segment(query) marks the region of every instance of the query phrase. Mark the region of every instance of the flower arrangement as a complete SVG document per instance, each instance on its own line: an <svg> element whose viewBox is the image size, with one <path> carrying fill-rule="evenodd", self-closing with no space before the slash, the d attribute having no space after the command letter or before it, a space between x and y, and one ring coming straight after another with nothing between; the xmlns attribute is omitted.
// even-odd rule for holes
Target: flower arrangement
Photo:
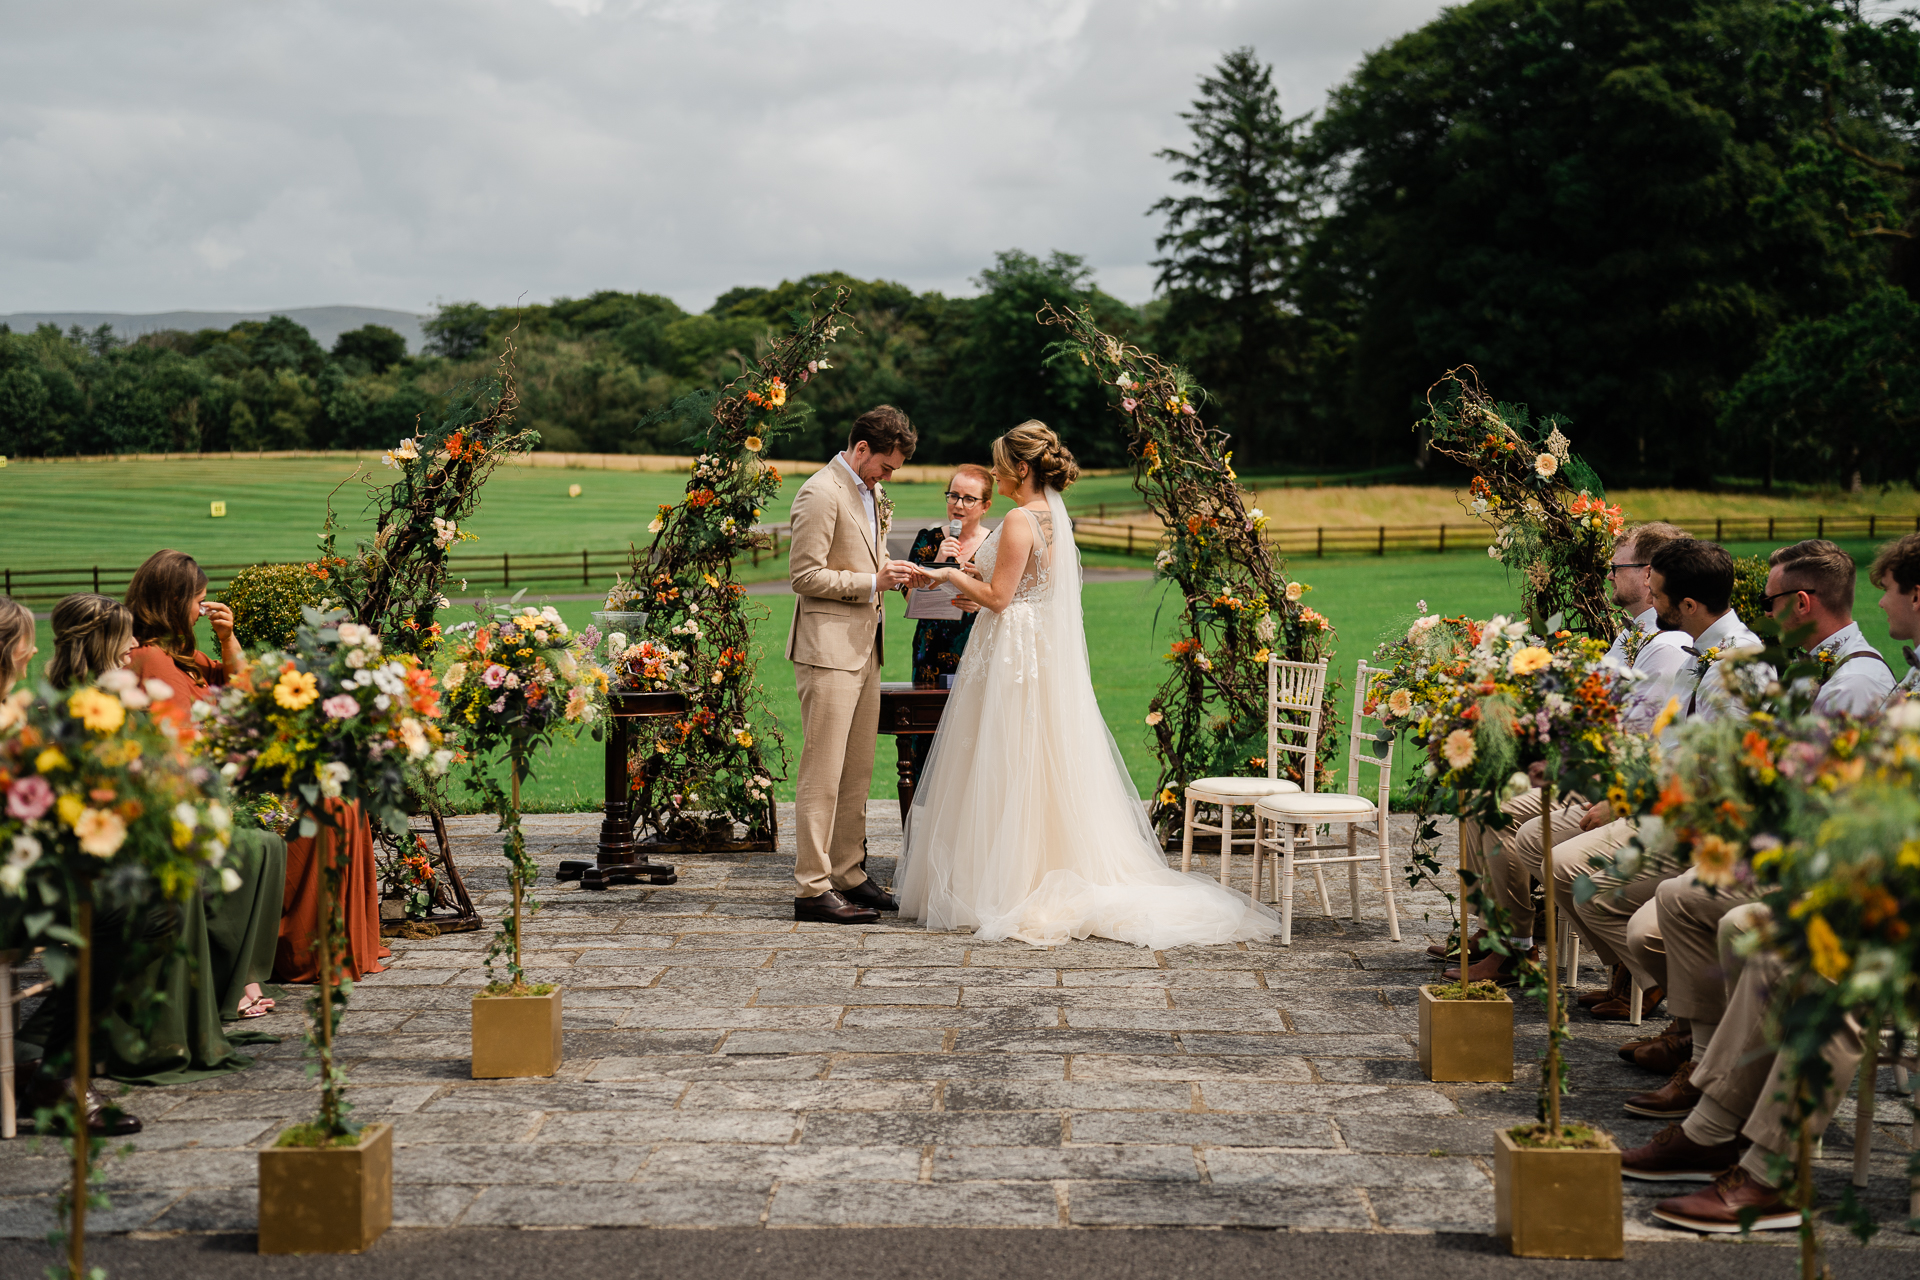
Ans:
<svg viewBox="0 0 1920 1280"><path fill-rule="evenodd" d="M615 580L606 597L603 608L610 612L626 612L639 610L647 601L646 593L639 585L617 574Z"/></svg>
<svg viewBox="0 0 1920 1280"><path fill-rule="evenodd" d="M504 607L476 605L477 620L452 627L451 663L440 678L448 702L447 719L475 764L467 784L500 819L514 908L502 921L485 958L490 975L495 960L506 956L508 981L491 983L486 994L515 994L528 990L521 961L523 917L539 909L527 892L537 880L538 868L526 851L520 812L520 784L533 773L535 756L558 733L593 725L603 712L609 680L590 655L599 638L592 627L574 634L553 607L520 606L522 592ZM505 791L484 763L488 757L504 753L511 783Z"/></svg>
<svg viewBox="0 0 1920 1280"><path fill-rule="evenodd" d="M1154 563L1155 577L1178 588L1184 601L1179 640L1165 658L1171 669L1149 704L1151 730L1160 764L1152 810L1163 830L1182 821L1184 787L1198 776L1239 773L1265 754L1268 658L1313 662L1330 655L1335 631L1329 619L1303 604L1304 585L1287 581L1283 565L1261 538L1268 516L1242 500L1225 434L1206 425L1199 412L1206 395L1189 372L1102 332L1086 314L1046 306L1038 319L1063 331L1049 359L1076 359L1098 372L1130 434L1135 487L1165 528ZM1334 734L1321 736L1322 763L1338 758ZM1338 722L1330 681L1322 723Z"/></svg>
<svg viewBox="0 0 1920 1280"><path fill-rule="evenodd" d="M384 485L369 477L364 483L374 533L347 554L338 548L340 530L330 502L318 560L311 567L325 584L324 594L354 621L379 633L390 650L429 655L441 640L435 613L446 606L447 556L450 548L475 536L460 527L477 507L481 487L493 469L515 454L529 452L539 444L538 432L514 429L518 394L511 339L500 357L496 378L451 392L439 425L424 425L383 455L383 467L398 474Z"/></svg>
<svg viewBox="0 0 1920 1280"><path fill-rule="evenodd" d="M662 505L649 527L655 538L644 554L636 553L630 578L643 592L628 608L645 608L658 653L670 645L674 659L616 659L617 678L642 682L628 687L681 690L689 700L688 714L677 721L642 719L632 733L632 813L660 841L710 847L732 843L738 826L752 843L771 839L770 780L785 776L785 747L757 677L746 591L732 579L739 553L772 544L754 525L781 489L782 476L766 458L775 443L808 425L811 409L796 393L828 368L827 350L850 321L843 308L849 295L843 288L826 307L795 315L796 325L723 389L695 392L654 415L648 423L678 423L697 454L682 501Z"/></svg>
<svg viewBox="0 0 1920 1280"><path fill-rule="evenodd" d="M453 753L442 745L439 693L431 671L410 653L390 653L374 630L341 614L308 609L289 649L266 651L253 661L246 680L232 683L216 702L195 704L194 718L204 734L202 749L239 793L253 798L287 796L297 811L299 835L318 836L320 877L319 980L309 1004L309 1047L317 1062L322 1091L320 1111L314 1122L289 1133L296 1145L324 1145L357 1131L347 1120L346 1077L335 1062L332 1042L351 990L339 977L339 960L346 948L341 886L346 869L335 860L333 834L356 803L396 835L406 833L410 772L445 773Z"/></svg>
<svg viewBox="0 0 1920 1280"><path fill-rule="evenodd" d="M686 654L650 639L624 647L615 661L614 678L621 688L652 692L684 691L688 682L690 669ZM723 650L717 664L744 663L747 657L738 650ZM715 670L716 684L725 679L724 672Z"/></svg>
<svg viewBox="0 0 1920 1280"><path fill-rule="evenodd" d="M1572 451L1559 419L1549 416L1533 422L1524 406L1493 402L1470 365L1450 370L1427 391L1428 416L1415 428L1425 432L1432 449L1473 469L1467 509L1494 527L1488 555L1518 574L1527 617L1535 631L1549 630L1545 619L1557 616L1572 620L1587 636L1611 638L1617 627L1608 574L1613 545L1625 524L1620 507L1606 504L1600 478ZM1447 388L1437 404L1434 392Z"/></svg>
<svg viewBox="0 0 1920 1280"><path fill-rule="evenodd" d="M60 1199L72 1275L84 1276L85 1217L88 1207L105 1207L104 1196L92 1186L106 1143L87 1135L86 1089L90 1072L95 905L132 914L155 899L186 900L212 875L224 891L239 887L237 874L223 866L232 820L209 770L187 758L170 732L145 714L154 701L170 696L168 686L156 681L143 685L126 671L112 671L96 685L61 693L43 685L38 694L20 691L0 701L0 914L15 937L47 944L42 961L54 982L78 984L76 1035L71 1051L76 1097L39 1117L38 1129L72 1133L72 1180ZM152 955L130 955L122 972L140 972ZM68 1055L57 1046L48 1046L49 1064Z"/></svg>

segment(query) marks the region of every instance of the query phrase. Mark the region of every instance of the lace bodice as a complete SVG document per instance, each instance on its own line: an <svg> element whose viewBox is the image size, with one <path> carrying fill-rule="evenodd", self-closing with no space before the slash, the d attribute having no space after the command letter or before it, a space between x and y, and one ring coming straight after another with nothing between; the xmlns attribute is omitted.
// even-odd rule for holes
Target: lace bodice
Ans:
<svg viewBox="0 0 1920 1280"><path fill-rule="evenodd" d="M1016 507L1017 512L1031 519L1033 524L1034 542L1025 568L1009 607L1015 604L1036 602L1044 598L1051 586L1052 547L1054 535L1051 512L1038 512ZM988 582L993 579L1001 535L1006 526L1005 521L988 536L974 556L974 563Z"/></svg>

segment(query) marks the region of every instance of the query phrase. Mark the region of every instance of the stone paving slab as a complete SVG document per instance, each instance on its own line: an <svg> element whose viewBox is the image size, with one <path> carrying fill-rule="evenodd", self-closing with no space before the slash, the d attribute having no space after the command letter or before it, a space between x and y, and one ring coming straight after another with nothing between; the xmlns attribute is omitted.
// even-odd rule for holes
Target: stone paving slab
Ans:
<svg viewBox="0 0 1920 1280"><path fill-rule="evenodd" d="M396 1225L426 1227L1242 1227L1351 1232L1487 1232L1492 1227L1492 1132L1531 1117L1544 1020L1532 1005L1517 1009L1518 1068L1513 1086L1430 1084L1414 1064L1415 986L1437 976L1423 950L1447 931L1444 899L1398 886L1402 942L1391 941L1376 880L1363 876L1361 920L1352 921L1345 883L1328 883L1336 916L1323 917L1309 885L1299 898L1295 945L1251 944L1155 952L1097 939L1044 949L922 930L908 920L851 929L791 921L791 835L780 854L682 859L680 885L591 892L550 880L560 857L591 856L599 814L530 816L528 844L545 870L526 935L530 969L564 988L566 1061L554 1079L472 1081L468 1061L471 994L484 980L485 933L393 942L390 968L359 983L339 1041L357 1117L395 1126ZM148 1127L108 1172L114 1207L92 1215L94 1231L248 1231L254 1226L256 1149L313 1107L293 999L264 1025L290 1039L250 1049L251 1069L192 1085L132 1090L128 1102ZM1661 1125L1623 1115L1620 1099L1659 1082L1618 1060L1612 1047L1639 1032L1578 1017L1569 1054L1578 1088L1565 1112L1638 1144ZM25 1139L0 1146L0 1237L44 1235L65 1166L58 1154ZM509 902L491 818L454 821L455 854L483 911L497 916ZM1883 1098L1867 1201L1884 1221L1904 1217L1905 1111ZM901 839L896 805L870 805L869 871L890 880ZM1824 1191L1836 1195L1851 1166L1851 1102L1838 1115L1819 1166ZM1631 1238L1692 1239L1654 1224L1646 1211L1670 1187L1626 1185ZM1879 1237L1882 1248L1920 1242L1897 1230ZM1195 869L1217 875L1217 861L1200 853Z"/></svg>

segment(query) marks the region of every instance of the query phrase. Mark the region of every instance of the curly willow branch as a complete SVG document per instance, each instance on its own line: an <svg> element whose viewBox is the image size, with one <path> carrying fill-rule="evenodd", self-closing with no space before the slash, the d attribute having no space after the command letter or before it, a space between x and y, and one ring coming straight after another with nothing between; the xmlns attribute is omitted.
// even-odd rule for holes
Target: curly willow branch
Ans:
<svg viewBox="0 0 1920 1280"><path fill-rule="evenodd" d="M783 483L777 469L766 462L774 442L804 427L811 407L789 400L790 393L830 367L824 357L840 331L853 326L844 308L851 292L841 287L823 312L816 306L792 313L794 328L722 389L695 392L642 423L680 422L698 458L681 502L661 505L650 549L632 560L633 583L641 589L650 632L686 655L688 712L682 719L640 721L629 766L636 818L662 842L683 841L708 849L731 843L739 824L750 841L771 836L772 784L787 777L786 747L756 674L760 655L753 639L753 621L769 614L757 605L750 614L744 589L733 581L734 558L742 551L772 544L754 525Z"/></svg>
<svg viewBox="0 0 1920 1280"><path fill-rule="evenodd" d="M1183 636L1166 656L1173 669L1148 706L1160 768L1151 809L1156 823L1180 822L1184 787L1197 777L1265 771L1268 653L1286 660L1316 662L1330 656L1331 626L1290 591L1282 562L1260 536L1265 517L1250 514L1236 485L1226 433L1207 426L1197 411L1205 395L1190 373L1101 331L1083 310L1057 309L1048 303L1036 318L1065 332L1050 349L1050 360L1077 358L1097 372L1128 428L1135 487L1165 528L1155 574L1180 588ZM1319 754L1323 764L1336 758L1334 734L1323 732ZM1335 724L1332 681L1323 706L1323 725ZM1301 778L1298 766L1283 766L1281 775Z"/></svg>

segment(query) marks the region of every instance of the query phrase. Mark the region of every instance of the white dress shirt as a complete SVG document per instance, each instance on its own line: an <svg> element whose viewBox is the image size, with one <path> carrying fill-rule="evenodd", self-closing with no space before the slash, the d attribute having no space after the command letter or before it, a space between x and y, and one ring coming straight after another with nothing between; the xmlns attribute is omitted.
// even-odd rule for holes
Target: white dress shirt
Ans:
<svg viewBox="0 0 1920 1280"><path fill-rule="evenodd" d="M1887 700L1888 706L1899 697L1913 698L1920 697L1920 661L1916 660L1915 651L1912 646L1904 646L1903 653L1910 667Z"/></svg>
<svg viewBox="0 0 1920 1280"><path fill-rule="evenodd" d="M1838 663L1813 699L1812 709L1815 713L1826 715L1843 713L1858 716L1876 712L1886 701L1896 686L1891 667L1865 637L1857 623L1850 622L1809 651L1815 657L1831 656Z"/></svg>
<svg viewBox="0 0 1920 1280"><path fill-rule="evenodd" d="M845 453L836 453L836 459L854 479L856 489L861 499L871 529L877 559L886 559L881 543L876 500L873 493L847 460ZM878 597L878 575L875 574L871 586L869 602Z"/></svg>
<svg viewBox="0 0 1920 1280"><path fill-rule="evenodd" d="M1726 716L1744 717L1744 711L1733 700L1726 686L1727 672L1726 654L1729 650L1762 647L1764 642L1729 609L1688 646L1690 663L1677 674L1673 683L1673 696L1679 698L1680 706L1674 725L1690 717L1711 721ZM1714 648L1721 651L1721 657L1708 664L1701 657ZM1769 668L1766 679L1773 678Z"/></svg>
<svg viewBox="0 0 1920 1280"><path fill-rule="evenodd" d="M1620 633L1609 652L1623 667L1628 665L1639 678L1632 684L1622 705L1621 719L1623 727L1634 733L1645 735L1671 696L1676 679L1692 658L1685 650L1687 638L1684 632L1659 630L1656 609L1648 608ZM1626 661L1627 640L1635 631L1646 636L1631 664Z"/></svg>

